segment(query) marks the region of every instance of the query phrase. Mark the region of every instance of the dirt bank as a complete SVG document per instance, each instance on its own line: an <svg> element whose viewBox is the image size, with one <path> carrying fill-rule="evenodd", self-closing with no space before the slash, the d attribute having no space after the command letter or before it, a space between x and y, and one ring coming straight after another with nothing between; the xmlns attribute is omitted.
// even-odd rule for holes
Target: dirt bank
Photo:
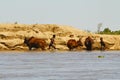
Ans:
<svg viewBox="0 0 120 80"><path fill-rule="evenodd" d="M62 25L50 24L34 24L30 25L26 24L0 24L0 50L3 51L7 50L11 51L15 50L20 51L28 50L27 46L23 44L25 36L26 37L31 37L33 36L38 38L42 38L46 40L47 44L49 44L50 40L50 39L54 33L56 36L56 47L60 49L58 50L68 50L67 46L66 45L67 41L72 38L76 39L77 41L80 38L82 38L82 42L84 45L84 41L86 37L91 36L94 40L93 49L99 50L100 48L100 37L104 37L103 38L107 47L107 50L120 50L120 36L118 35L100 35L86 32L82 30L74 28L74 27ZM85 46L81 47L77 49L79 50L85 49ZM70 37L70 35L73 35L73 37Z"/></svg>

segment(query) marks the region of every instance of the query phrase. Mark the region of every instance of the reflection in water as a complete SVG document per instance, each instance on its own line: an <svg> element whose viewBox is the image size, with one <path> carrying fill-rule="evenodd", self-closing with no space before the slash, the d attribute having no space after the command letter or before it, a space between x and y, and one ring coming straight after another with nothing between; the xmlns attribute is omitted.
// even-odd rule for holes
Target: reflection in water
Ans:
<svg viewBox="0 0 120 80"><path fill-rule="evenodd" d="M119 80L120 78L120 56L119 51L114 51L110 52L52 52L27 52L23 53L13 52L1 52L0 57L0 80ZM102 58L98 58L98 56L105 56Z"/></svg>

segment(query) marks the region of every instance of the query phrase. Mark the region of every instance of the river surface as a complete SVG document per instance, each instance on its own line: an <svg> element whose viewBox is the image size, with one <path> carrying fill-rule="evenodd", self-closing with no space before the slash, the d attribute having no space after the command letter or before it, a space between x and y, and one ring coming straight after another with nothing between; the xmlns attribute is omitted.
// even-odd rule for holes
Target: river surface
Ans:
<svg viewBox="0 0 120 80"><path fill-rule="evenodd" d="M97 51L89 52L83 51L81 52L0 52L0 80L120 80L120 51L107 51L103 52Z"/></svg>

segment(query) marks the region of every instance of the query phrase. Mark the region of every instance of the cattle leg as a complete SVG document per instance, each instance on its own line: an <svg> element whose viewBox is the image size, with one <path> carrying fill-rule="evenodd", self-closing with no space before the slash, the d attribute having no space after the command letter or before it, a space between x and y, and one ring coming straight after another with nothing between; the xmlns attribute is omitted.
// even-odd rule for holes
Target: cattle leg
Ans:
<svg viewBox="0 0 120 80"><path fill-rule="evenodd" d="M69 50L72 51L73 49L73 47L70 47Z"/></svg>
<svg viewBox="0 0 120 80"><path fill-rule="evenodd" d="M45 48L43 47L40 49L45 50Z"/></svg>
<svg viewBox="0 0 120 80"><path fill-rule="evenodd" d="M71 51L71 48L69 48L69 51Z"/></svg>
<svg viewBox="0 0 120 80"><path fill-rule="evenodd" d="M90 51L92 50L92 46L87 46L87 50Z"/></svg>
<svg viewBox="0 0 120 80"><path fill-rule="evenodd" d="M33 48L29 46L29 50L31 50Z"/></svg>

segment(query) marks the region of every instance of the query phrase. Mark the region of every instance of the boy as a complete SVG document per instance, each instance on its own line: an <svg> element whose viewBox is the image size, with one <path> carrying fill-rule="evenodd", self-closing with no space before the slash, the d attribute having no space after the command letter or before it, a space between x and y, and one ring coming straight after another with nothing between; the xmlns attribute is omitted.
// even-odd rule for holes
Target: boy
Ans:
<svg viewBox="0 0 120 80"><path fill-rule="evenodd" d="M101 50L105 50L105 44L102 37L100 38Z"/></svg>
<svg viewBox="0 0 120 80"><path fill-rule="evenodd" d="M49 40L51 40L49 46L49 50L52 46L55 50L56 49L55 44L55 39L56 35L52 35L54 36Z"/></svg>

